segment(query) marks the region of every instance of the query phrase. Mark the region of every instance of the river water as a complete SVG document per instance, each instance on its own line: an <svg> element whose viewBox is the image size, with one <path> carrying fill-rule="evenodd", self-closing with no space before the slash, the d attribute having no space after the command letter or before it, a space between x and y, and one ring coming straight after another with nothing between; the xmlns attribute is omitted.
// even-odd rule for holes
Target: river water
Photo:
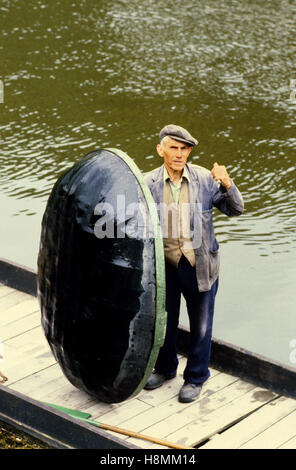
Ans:
<svg viewBox="0 0 296 470"><path fill-rule="evenodd" d="M210 169L215 161L225 165L244 197L246 210L242 216L229 219L216 211L215 216L216 233L221 249L221 273L215 313L214 336L292 367L296 367L295 281L296 277L295 250L295 181L296 119L295 78L296 37L295 33L296 1L281 0L248 0L240 1L220 0L192 2L188 0L107 0L35 1L1 0L0 5L1 30L0 55L0 78L4 94L0 98L0 201L1 207L0 256L36 269L41 219L49 193L58 176L93 149L109 146L118 148L129 154L144 172L162 164L155 150L160 129L170 122L187 128L200 142L191 155L191 161ZM183 304L181 323L188 325Z"/></svg>

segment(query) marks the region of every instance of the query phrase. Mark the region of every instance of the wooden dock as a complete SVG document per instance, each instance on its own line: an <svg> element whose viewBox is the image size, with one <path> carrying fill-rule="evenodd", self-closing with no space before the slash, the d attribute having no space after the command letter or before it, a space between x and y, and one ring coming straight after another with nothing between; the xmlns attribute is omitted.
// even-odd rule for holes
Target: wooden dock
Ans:
<svg viewBox="0 0 296 470"><path fill-rule="evenodd" d="M202 449L244 449L248 448L273 449L296 449L296 399L284 395L242 379L234 375L212 368L210 378L204 386L199 400L190 404L178 403L178 391L183 382L182 374L186 358L181 356L177 377L153 392L143 390L135 397L118 404L108 404L97 401L83 392L73 387L63 375L51 352L43 333L40 323L40 312L37 297L0 283L0 339L4 346L4 361L0 363L0 369L8 379L0 388L16 395L19 400L26 396L29 404L37 408L47 402L91 413L93 420L123 428L128 430L166 440L187 447ZM110 436L111 441L128 448L159 449L168 447L109 431L103 431L104 438ZM76 431L86 426L73 418L67 418L72 427L77 422ZM49 434L47 440L54 443L54 437ZM58 413L58 418L64 417L62 413Z"/></svg>

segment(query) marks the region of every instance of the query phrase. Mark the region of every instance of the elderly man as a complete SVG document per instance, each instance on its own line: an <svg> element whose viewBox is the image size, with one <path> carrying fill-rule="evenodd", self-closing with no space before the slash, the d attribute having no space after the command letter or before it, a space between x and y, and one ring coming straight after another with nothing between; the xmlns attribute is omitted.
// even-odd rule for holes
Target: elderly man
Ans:
<svg viewBox="0 0 296 470"><path fill-rule="evenodd" d="M243 200L241 195L224 166L215 163L211 171L197 165L188 164L187 160L193 148L198 142L185 128L171 124L164 127L159 134L160 142L157 146L157 152L164 161L163 165L145 175L145 179L158 206L164 208L161 212L166 271L166 298L167 326L165 339L156 361L155 368L144 389L151 390L161 386L165 381L175 377L178 364L176 343L179 318L181 294L185 297L190 326L189 352L184 373L184 383L179 393L179 402L191 402L199 397L203 383L210 377L209 366L214 304L218 286L219 264L218 244L215 237L212 218L213 207L217 207L220 211L229 216L240 215L243 211Z"/></svg>

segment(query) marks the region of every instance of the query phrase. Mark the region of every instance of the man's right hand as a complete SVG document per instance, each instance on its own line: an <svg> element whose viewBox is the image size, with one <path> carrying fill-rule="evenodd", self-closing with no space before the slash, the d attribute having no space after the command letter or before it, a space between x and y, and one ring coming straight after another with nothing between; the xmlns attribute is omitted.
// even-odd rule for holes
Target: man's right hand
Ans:
<svg viewBox="0 0 296 470"><path fill-rule="evenodd" d="M231 178L230 178L225 166L224 165L220 165L216 162L215 162L211 171L211 173L213 177L216 181L220 181L223 186L227 189L227 192L230 188L232 183Z"/></svg>

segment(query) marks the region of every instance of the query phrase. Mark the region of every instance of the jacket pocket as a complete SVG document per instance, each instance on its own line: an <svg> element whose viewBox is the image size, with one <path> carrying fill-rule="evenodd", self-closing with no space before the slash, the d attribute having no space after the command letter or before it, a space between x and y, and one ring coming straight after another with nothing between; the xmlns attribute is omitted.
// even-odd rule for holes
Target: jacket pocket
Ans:
<svg viewBox="0 0 296 470"><path fill-rule="evenodd" d="M220 260L219 245L217 241L215 239L215 243L212 249L210 249L209 254L209 276L211 280L215 280L218 277L220 265Z"/></svg>
<svg viewBox="0 0 296 470"><path fill-rule="evenodd" d="M219 244L217 240L216 239L215 237L214 239L214 243L213 241L212 245L210 249L210 251L214 256L217 252L218 254L219 248Z"/></svg>

